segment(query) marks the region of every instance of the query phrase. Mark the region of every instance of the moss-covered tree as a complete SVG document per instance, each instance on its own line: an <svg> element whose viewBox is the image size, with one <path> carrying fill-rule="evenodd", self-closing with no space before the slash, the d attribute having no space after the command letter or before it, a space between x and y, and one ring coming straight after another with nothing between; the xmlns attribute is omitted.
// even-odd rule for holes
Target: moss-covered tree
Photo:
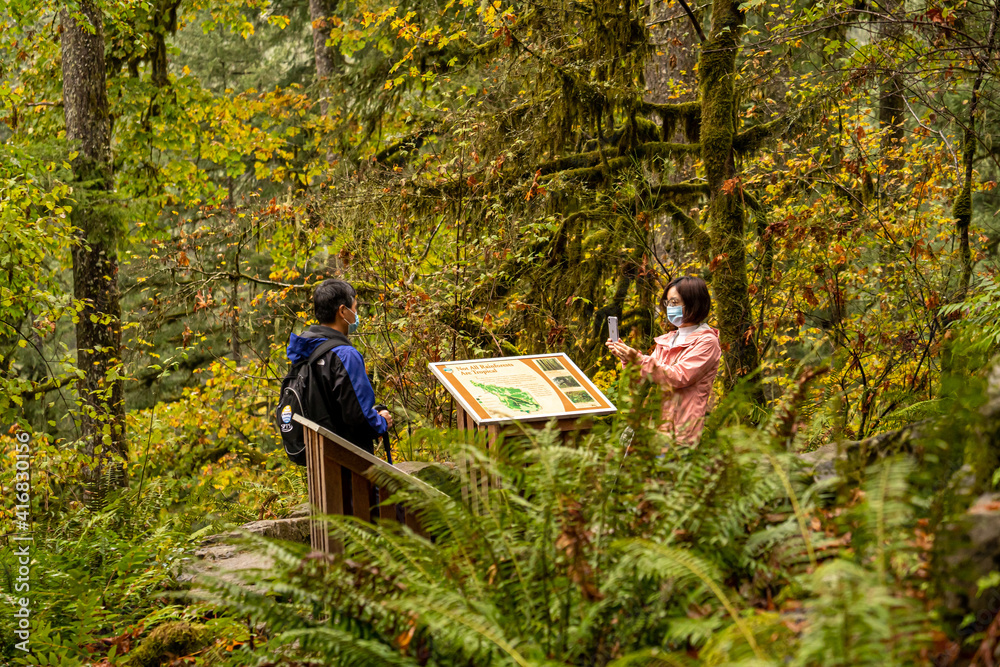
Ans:
<svg viewBox="0 0 1000 667"><path fill-rule="evenodd" d="M357 142L356 159L367 158L360 187L355 179L323 200L354 237L380 238L377 221L387 215L407 230L427 234L426 247L442 242L441 227L453 230L459 249L447 289L457 291L453 306L440 314L440 321L463 336L473 352L483 342L491 353L568 348L585 367L594 368L603 355L606 316L618 315L622 331L644 347L658 331L653 319L664 276L702 270L711 280L724 350L727 388L759 367L747 272L746 206L754 199L740 187L740 165L772 133L789 126L778 121L742 126L737 78L745 17L736 2L716 2L710 7L708 37L693 9L676 16L702 39L697 77L688 76L690 102L649 102L644 77L653 43L646 4L594 2L579 12L517 3L482 12L479 26L444 40L433 5L412 4L416 17L366 28L366 43L395 44L387 57L368 45L352 56L374 73L379 56L398 73L411 72L391 80L364 105L381 105L379 115L355 118L369 136L390 132L398 138L372 148ZM332 34L345 51L357 43L350 30L359 26L345 9L340 15L346 26ZM452 327L471 313L485 319L486 337L468 337L468 327ZM405 274L421 273L426 256L401 248ZM668 238L682 250L668 259L658 249ZM359 239L352 251L363 256L371 242ZM360 66L346 64L344 77L361 76ZM361 100L346 100L344 108L361 108ZM386 41L389 36L413 34L413 39ZM467 248L472 239L481 239L477 250ZM402 113L405 122L390 126Z"/></svg>
<svg viewBox="0 0 1000 667"><path fill-rule="evenodd" d="M725 363L725 378L727 386L732 387L736 380L758 369L758 352L752 333L746 262L744 194L736 167L736 154L738 103L736 96L736 59L745 19L737 1L717 0L712 5L712 26L707 40L703 43L699 65L701 105L701 153L709 189L709 220L712 255L712 276Z"/></svg>
<svg viewBox="0 0 1000 667"><path fill-rule="evenodd" d="M76 204L73 211L73 221L79 232L73 251L73 279L75 296L84 305L76 320L77 363L82 375L77 387L81 402L82 433L90 453L101 452L97 475L110 455L127 458L120 360L121 336L121 315L118 284L118 224L110 198L112 186L111 125L105 75L103 16L96 4L85 0L76 12L66 9L61 12L63 93L67 139L74 144L77 155L73 163ZM125 477L113 474L121 484Z"/></svg>

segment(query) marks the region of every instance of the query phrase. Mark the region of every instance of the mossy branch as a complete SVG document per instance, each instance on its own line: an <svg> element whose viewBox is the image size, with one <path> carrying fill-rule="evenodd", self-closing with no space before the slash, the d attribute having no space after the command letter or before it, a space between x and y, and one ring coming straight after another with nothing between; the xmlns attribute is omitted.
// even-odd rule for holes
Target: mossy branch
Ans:
<svg viewBox="0 0 1000 667"><path fill-rule="evenodd" d="M375 154L373 161L379 163L384 162L402 151L418 150L422 147L426 137L436 134L438 130L428 129L424 128L389 146Z"/></svg>
<svg viewBox="0 0 1000 667"><path fill-rule="evenodd" d="M600 139L596 138L589 139L584 145L583 150L588 151L596 150L600 146L608 146L621 147L623 140L632 132L635 140L632 144L667 140L662 135L661 128L652 121L641 117L635 117L634 128L631 121L615 130L611 134Z"/></svg>
<svg viewBox="0 0 1000 667"><path fill-rule="evenodd" d="M599 149L587 152L563 157L542 164L537 167L543 176L555 175L559 172L567 172L567 176L570 172L596 166L602 161ZM700 144L694 143L674 143L655 141L651 141L640 145L636 150L635 154L643 158L670 157L699 154L701 149ZM609 166L613 168L618 164L615 159L625 157L618 148L610 148L604 151L609 160ZM623 160L620 165L626 166L629 161Z"/></svg>
<svg viewBox="0 0 1000 667"><path fill-rule="evenodd" d="M536 240L524 250L505 261L494 274L495 279L477 286L469 296L469 301L474 304L482 303L487 300L505 297L522 277L532 269L535 264L547 259L551 260L559 239L564 236L565 230L579 219L594 216L597 212L592 209L583 209L565 217L557 230L550 235Z"/></svg>
<svg viewBox="0 0 1000 667"><path fill-rule="evenodd" d="M687 102L661 104L644 101L640 103L640 110L647 113L656 113L662 117L667 116L675 118L682 118L701 113L701 102L696 100Z"/></svg>
<svg viewBox="0 0 1000 667"><path fill-rule="evenodd" d="M28 400L36 400L49 392L54 391L77 381L79 377L72 375L51 380L47 382L34 384L30 387L24 390L17 392L17 395Z"/></svg>
<svg viewBox="0 0 1000 667"><path fill-rule="evenodd" d="M679 144L663 142L650 142L637 148L634 154L609 158L606 165L601 164L599 152L594 166L564 170L551 173L542 177L541 181L549 181L557 177L567 180L580 180L590 183L598 183L605 178L605 168L608 175L623 171L635 164L636 158L645 159L651 159L655 157L682 154L697 154L700 150L699 144ZM606 150L605 155L617 153L617 149ZM704 190L700 187L699 192Z"/></svg>
<svg viewBox="0 0 1000 667"><path fill-rule="evenodd" d="M641 102L638 109L644 113L657 115L661 121L661 140L666 141L672 137L679 122L683 120L685 133L688 140L694 142L699 141L702 109L702 104L700 100L668 104L660 104L648 102Z"/></svg>
<svg viewBox="0 0 1000 667"><path fill-rule="evenodd" d="M665 202L659 201L662 199L675 196L709 194L709 186L707 182L700 180L690 180L672 184L668 183L657 186L654 193L655 197L654 201L656 206L665 205Z"/></svg>
<svg viewBox="0 0 1000 667"><path fill-rule="evenodd" d="M736 134L733 139L733 150L742 155L756 152L763 142L780 131L787 132L801 127L805 120L804 116L782 116L773 120L750 127Z"/></svg>
<svg viewBox="0 0 1000 667"><path fill-rule="evenodd" d="M705 263L709 262L711 258L710 247L711 249L710 238L707 232L691 217L685 213L673 202L666 202L664 206L674 223L681 231L687 242L692 245L700 260Z"/></svg>
<svg viewBox="0 0 1000 667"><path fill-rule="evenodd" d="M226 280L235 279L246 280L256 284L293 291L298 290L312 290L329 277L324 277L314 282L298 284L294 283L286 283L258 277L241 272L237 273L215 272L210 273L190 267L191 271L202 274L208 279L214 279ZM359 294L372 294L382 292L381 288L375 284L362 281L351 281L352 285Z"/></svg>

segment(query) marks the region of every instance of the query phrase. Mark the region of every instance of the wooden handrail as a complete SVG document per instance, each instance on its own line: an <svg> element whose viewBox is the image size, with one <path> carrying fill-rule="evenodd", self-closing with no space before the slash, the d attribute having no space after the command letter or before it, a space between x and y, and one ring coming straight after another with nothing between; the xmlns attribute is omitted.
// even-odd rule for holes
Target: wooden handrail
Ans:
<svg viewBox="0 0 1000 667"><path fill-rule="evenodd" d="M327 524L315 518L316 514L328 515L335 514L356 516L366 521L373 521L372 504L377 497L380 503L377 510L379 520L394 520L403 522L417 533L425 534L413 513L400 506L384 504L389 491L373 483L371 473L376 468L402 478L428 495L446 496L441 492L419 479L363 450L340 436L312 421L299 415L293 415L294 419L303 426L306 446L307 472L309 500L313 518L311 520L311 541L313 549L329 552L340 552L343 546L330 538Z"/></svg>
<svg viewBox="0 0 1000 667"><path fill-rule="evenodd" d="M309 429L319 434L343 448L348 453L363 460L368 466L359 463L355 465L345 465L353 472L367 476L367 472L372 466L384 470L391 471L406 478L416 486L430 495L446 496L442 492L416 477L360 448L326 428L300 415L294 414L293 419Z"/></svg>

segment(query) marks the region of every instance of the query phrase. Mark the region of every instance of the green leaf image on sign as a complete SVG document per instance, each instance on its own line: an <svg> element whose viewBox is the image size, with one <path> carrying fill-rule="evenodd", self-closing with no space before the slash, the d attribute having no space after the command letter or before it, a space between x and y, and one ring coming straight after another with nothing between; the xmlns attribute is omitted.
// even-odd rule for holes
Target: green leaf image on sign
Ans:
<svg viewBox="0 0 1000 667"><path fill-rule="evenodd" d="M504 406L511 409L527 413L537 412L541 410L542 406L527 392L519 388L505 387L485 383L471 382L474 386L490 393L497 397Z"/></svg>

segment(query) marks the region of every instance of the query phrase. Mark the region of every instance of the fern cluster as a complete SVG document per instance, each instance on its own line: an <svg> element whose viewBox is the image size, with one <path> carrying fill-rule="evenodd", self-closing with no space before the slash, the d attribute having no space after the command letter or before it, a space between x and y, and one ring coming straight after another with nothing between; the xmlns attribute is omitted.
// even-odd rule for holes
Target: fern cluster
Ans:
<svg viewBox="0 0 1000 667"><path fill-rule="evenodd" d="M393 498L418 515L426 537L394 522L367 523L345 515L328 517L331 533L344 548L338 555L307 553L306 548L258 541L277 564L251 588L218 579L208 584L214 603L234 614L265 623L273 637L260 650L277 660L293 656L335 665L566 665L793 664L810 665L908 664L928 646L927 614L908 593L912 580L906 538L914 517L906 496L909 462L891 458L868 472L865 488L839 521L827 516L835 481L813 482L795 456L786 452L785 414L758 428L721 427L695 448L675 448L653 428L641 398L614 420L564 443L555 429L509 437L492 451L465 435L417 434L450 453L459 466L438 466L430 478L437 491L403 476L380 472L378 482L395 490ZM470 467L495 483L475 504L461 491ZM232 664L246 664L247 655L234 655Z"/></svg>

